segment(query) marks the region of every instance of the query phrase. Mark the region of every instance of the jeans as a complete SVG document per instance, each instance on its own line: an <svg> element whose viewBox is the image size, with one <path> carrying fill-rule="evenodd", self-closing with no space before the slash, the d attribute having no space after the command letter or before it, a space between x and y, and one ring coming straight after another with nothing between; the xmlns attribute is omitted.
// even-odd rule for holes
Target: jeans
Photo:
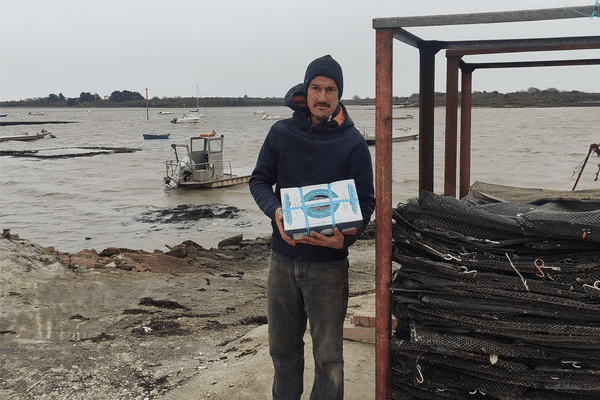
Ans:
<svg viewBox="0 0 600 400"><path fill-rule="evenodd" d="M308 317L313 345L313 355L315 363L315 374L310 399L315 400L343 399L344 386L343 365L343 328L348 302L348 263L347 259L325 263L310 262L288 258L272 251L267 288L269 348L274 367L273 398L277 400L300 400L303 391L304 347L303 337L306 330Z"/></svg>

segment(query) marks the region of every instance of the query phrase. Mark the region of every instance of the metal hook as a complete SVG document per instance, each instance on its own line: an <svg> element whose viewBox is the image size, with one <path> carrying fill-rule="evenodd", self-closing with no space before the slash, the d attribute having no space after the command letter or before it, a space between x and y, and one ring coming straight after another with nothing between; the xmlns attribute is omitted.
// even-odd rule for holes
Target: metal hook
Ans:
<svg viewBox="0 0 600 400"><path fill-rule="evenodd" d="M592 285L584 284L583 287L588 287L592 289L600 290L600 280L597 281L596 280L592 287Z"/></svg>
<svg viewBox="0 0 600 400"><path fill-rule="evenodd" d="M460 266L461 270L461 273L466 274L477 274L477 270L471 270L470 272L466 266Z"/></svg>
<svg viewBox="0 0 600 400"><path fill-rule="evenodd" d="M566 364L570 364L575 368L581 368L580 362L578 361L574 361L562 360L562 363Z"/></svg>
<svg viewBox="0 0 600 400"><path fill-rule="evenodd" d="M478 393L478 391L481 395L486 396L486 392L485 392L480 389L475 389L475 390L471 392L470 390L469 393L469 394L473 395Z"/></svg>
<svg viewBox="0 0 600 400"><path fill-rule="evenodd" d="M545 272L541 269L544 268L544 261L541 259L536 259L534 262L534 264L538 272L536 272L536 276L541 277L545 277Z"/></svg>
<svg viewBox="0 0 600 400"><path fill-rule="evenodd" d="M424 378L421 371L421 368L417 363L416 366L418 372L420 376L420 380L419 377L415 378L417 382L417 383L422 384L424 382Z"/></svg>
<svg viewBox="0 0 600 400"><path fill-rule="evenodd" d="M444 260L448 261L452 260L461 261L460 257L457 257L452 255L448 253L443 255Z"/></svg>

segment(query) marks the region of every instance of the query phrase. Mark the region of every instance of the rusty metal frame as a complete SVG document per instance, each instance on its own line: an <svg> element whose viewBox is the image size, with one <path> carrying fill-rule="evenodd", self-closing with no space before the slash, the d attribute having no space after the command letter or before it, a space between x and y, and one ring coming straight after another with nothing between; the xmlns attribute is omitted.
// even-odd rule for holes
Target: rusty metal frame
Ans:
<svg viewBox="0 0 600 400"><path fill-rule="evenodd" d="M495 53L507 53L523 50L509 47L508 48L487 50L483 49L467 51L451 50L446 50L447 64L446 111L445 171L444 188L444 195L456 196L456 167L458 88L458 69L462 71L461 112L459 182L459 198L467 195L470 184L470 164L471 130L470 120L472 87L472 74L476 69L495 68L515 68L561 66L600 65L600 59L556 60L505 62L471 63L465 63L462 59L466 52L470 55L476 55ZM535 46L526 51L546 51L555 50L556 46ZM594 47L585 47L586 49L599 47ZM577 46L578 50L584 47Z"/></svg>
<svg viewBox="0 0 600 400"><path fill-rule="evenodd" d="M483 54L586 49L600 49L600 36L540 38L531 39L451 41L423 40L403 28L556 20L599 16L595 6L483 13L373 19L376 39L376 263L376 360L375 395L377 400L391 399L391 388L389 358L389 347L391 335L390 296L392 241L391 195L392 78L393 38L418 49L420 57L419 116L419 191L434 191L433 173L434 169L434 88L435 56L442 49L446 49L447 65L447 106L446 115L444 192L448 195L456 196L456 170L458 102L458 70L462 70L461 101L460 179L460 194L468 190L470 177L471 93L472 72L478 68L534 67L562 65L597 65L599 60L576 60L470 64L462 61L462 56Z"/></svg>

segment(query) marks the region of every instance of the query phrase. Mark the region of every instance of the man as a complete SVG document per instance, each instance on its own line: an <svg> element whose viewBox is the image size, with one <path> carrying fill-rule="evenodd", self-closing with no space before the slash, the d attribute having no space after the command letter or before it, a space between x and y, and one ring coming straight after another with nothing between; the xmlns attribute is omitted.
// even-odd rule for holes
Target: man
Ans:
<svg viewBox="0 0 600 400"><path fill-rule="evenodd" d="M271 128L260 151L250 182L250 190L259 207L272 221L273 229L270 266L267 285L269 348L274 367L273 399L300 400L303 389L304 349L303 336L309 320L315 364L315 377L310 399L343 399L343 327L348 301L348 247L355 242L368 223L375 207L371 157L365 140L355 127L344 106L340 103L343 87L343 76L341 67L330 55L313 60L307 68L303 83L292 88L285 97L285 105L295 110L292 117L275 123ZM314 232L295 241L284 232L280 193L280 188L297 187L334 182L354 178L364 223L359 229L343 234L336 228L330 237Z"/></svg>

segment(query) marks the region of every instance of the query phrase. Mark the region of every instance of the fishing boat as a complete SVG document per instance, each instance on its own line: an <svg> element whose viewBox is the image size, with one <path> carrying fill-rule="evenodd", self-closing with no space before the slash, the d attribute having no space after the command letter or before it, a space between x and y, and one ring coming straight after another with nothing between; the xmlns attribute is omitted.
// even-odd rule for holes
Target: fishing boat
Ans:
<svg viewBox="0 0 600 400"><path fill-rule="evenodd" d="M392 143L404 142L407 141L414 140L418 139L419 134L412 134L414 135L409 135L392 137ZM375 136L367 135L363 135L368 145L375 145L376 141L376 140Z"/></svg>
<svg viewBox="0 0 600 400"><path fill-rule="evenodd" d="M185 187L196 188L212 188L230 186L249 182L250 175L237 176L232 173L230 161L223 161L223 149L224 135L216 136L214 132L203 134L190 138L189 144L171 144L172 152L165 161L166 169L165 184L170 188L181 188Z"/></svg>
<svg viewBox="0 0 600 400"><path fill-rule="evenodd" d="M53 137L49 131L42 130L40 133L36 133L35 135L30 135L27 133L21 134L23 135L5 136L0 136L0 142L8 141L12 140L21 141L31 141L40 139L45 137L50 134L52 138Z"/></svg>
<svg viewBox="0 0 600 400"><path fill-rule="evenodd" d="M143 138L146 140L156 140L169 139L170 135L170 133L166 134L143 134Z"/></svg>

